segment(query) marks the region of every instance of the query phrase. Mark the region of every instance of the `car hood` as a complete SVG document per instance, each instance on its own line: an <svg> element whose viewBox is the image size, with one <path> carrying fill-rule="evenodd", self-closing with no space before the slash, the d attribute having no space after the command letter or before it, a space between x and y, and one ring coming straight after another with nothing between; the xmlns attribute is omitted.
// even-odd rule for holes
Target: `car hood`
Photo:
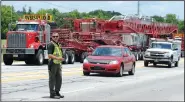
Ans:
<svg viewBox="0 0 185 102"><path fill-rule="evenodd" d="M88 59L99 60L117 60L121 59L121 57L111 56L88 56Z"/></svg>
<svg viewBox="0 0 185 102"><path fill-rule="evenodd" d="M152 49L147 49L147 51L152 52L154 51L159 52L171 52L173 50L169 49L164 49L154 48L150 48Z"/></svg>

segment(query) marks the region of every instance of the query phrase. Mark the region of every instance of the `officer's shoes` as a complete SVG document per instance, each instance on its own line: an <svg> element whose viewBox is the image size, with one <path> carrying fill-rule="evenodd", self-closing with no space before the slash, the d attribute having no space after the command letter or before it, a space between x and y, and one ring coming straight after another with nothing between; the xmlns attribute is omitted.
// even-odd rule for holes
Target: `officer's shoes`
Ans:
<svg viewBox="0 0 185 102"><path fill-rule="evenodd" d="M59 92L55 92L57 93L55 94L61 98L64 98L64 95L60 95L60 93Z"/></svg>
<svg viewBox="0 0 185 102"><path fill-rule="evenodd" d="M50 95L50 98L59 99L60 99L60 96L54 95Z"/></svg>

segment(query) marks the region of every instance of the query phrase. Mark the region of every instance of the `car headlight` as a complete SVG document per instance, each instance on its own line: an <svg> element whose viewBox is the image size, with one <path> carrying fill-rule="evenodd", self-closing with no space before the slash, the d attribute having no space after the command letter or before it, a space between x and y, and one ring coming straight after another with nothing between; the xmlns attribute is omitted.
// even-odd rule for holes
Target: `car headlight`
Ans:
<svg viewBox="0 0 185 102"><path fill-rule="evenodd" d="M118 61L114 60L116 61L112 61L108 64L118 64Z"/></svg>
<svg viewBox="0 0 185 102"><path fill-rule="evenodd" d="M88 60L86 59L84 59L83 63L88 63Z"/></svg>
<svg viewBox="0 0 185 102"><path fill-rule="evenodd" d="M146 56L150 56L150 52L146 51L145 54Z"/></svg>
<svg viewBox="0 0 185 102"><path fill-rule="evenodd" d="M34 48L34 44L33 46L31 43L30 48Z"/></svg>

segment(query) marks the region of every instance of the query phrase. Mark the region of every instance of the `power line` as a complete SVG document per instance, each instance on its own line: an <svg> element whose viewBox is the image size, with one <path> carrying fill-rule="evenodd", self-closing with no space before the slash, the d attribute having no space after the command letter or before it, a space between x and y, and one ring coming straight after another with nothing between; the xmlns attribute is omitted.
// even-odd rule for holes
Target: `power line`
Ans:
<svg viewBox="0 0 185 102"><path fill-rule="evenodd" d="M137 11L138 9L137 14L140 15L140 2L138 0L138 2Z"/></svg>
<svg viewBox="0 0 185 102"><path fill-rule="evenodd" d="M47 4L53 5L58 7L63 8L67 10L71 9L71 10L75 10L75 8L69 8L69 7L65 7L61 5L56 5L57 4L49 3L49 2L44 2L44 3L47 3ZM43 1L42 1L43 2Z"/></svg>

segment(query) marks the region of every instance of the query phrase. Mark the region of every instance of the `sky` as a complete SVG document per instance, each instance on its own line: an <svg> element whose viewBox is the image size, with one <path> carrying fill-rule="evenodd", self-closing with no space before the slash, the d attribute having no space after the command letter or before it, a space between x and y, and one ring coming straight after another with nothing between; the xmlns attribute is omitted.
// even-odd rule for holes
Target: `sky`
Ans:
<svg viewBox="0 0 185 102"><path fill-rule="evenodd" d="M114 11L122 13L123 15L132 14L137 14L137 1L2 1L2 5L10 5L14 6L15 10L22 10L23 7L26 7L27 11L29 7L31 7L33 12L37 12L39 9L44 8L42 9L56 8L61 12L69 12L76 9L80 12L87 12L95 10L100 9L107 11ZM176 14L178 18L184 20L184 1L140 1L140 14L147 16L149 16L158 15L163 17L167 14L171 13L172 14Z"/></svg>

